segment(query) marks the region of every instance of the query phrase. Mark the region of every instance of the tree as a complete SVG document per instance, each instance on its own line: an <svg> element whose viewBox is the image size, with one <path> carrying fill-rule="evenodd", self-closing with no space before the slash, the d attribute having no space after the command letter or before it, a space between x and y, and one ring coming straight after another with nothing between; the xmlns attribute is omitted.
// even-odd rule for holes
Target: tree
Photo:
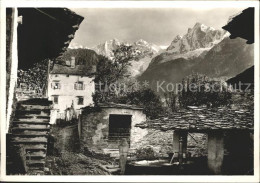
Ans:
<svg viewBox="0 0 260 183"><path fill-rule="evenodd" d="M103 56L100 59L97 65L97 69L96 82L101 82L110 84L115 82L125 77L128 77L129 75L127 71L129 65L130 67L130 61L132 60L136 57L137 53L135 51L132 46L123 45L123 44L117 47L117 49L113 50L113 55L115 56L111 59L109 59Z"/></svg>
<svg viewBox="0 0 260 183"><path fill-rule="evenodd" d="M201 105L206 105L209 107L216 107L224 105L229 105L231 100L231 92L229 91L226 83L222 81L218 81L210 78L204 75L197 74L193 74L183 79L182 84L182 89L178 95L179 97L179 102L181 107L186 107L190 105L198 106Z"/></svg>
<svg viewBox="0 0 260 183"><path fill-rule="evenodd" d="M167 106L167 108L169 111L170 112L175 112L177 110L178 104L178 95L176 93L172 92L167 92L169 93L164 93L165 102Z"/></svg>
<svg viewBox="0 0 260 183"><path fill-rule="evenodd" d="M140 53L131 46L124 45L120 45L117 49L113 51L114 55L113 59L109 59L103 56L100 59L97 65L97 71L95 81L97 84L98 88L93 96L93 100L95 103L97 105L104 102L111 102L125 104L136 105L144 107L144 112L149 118L153 119L158 117L163 111L162 103L159 96L154 93L154 91L148 88L142 88L138 86L138 82L134 79L129 78L129 74L127 70L130 65L131 65L130 61L137 57Z"/></svg>
<svg viewBox="0 0 260 183"><path fill-rule="evenodd" d="M103 56L100 56L99 62L97 64L97 71L96 73L95 82L98 86L96 92L93 97L95 103L113 100L116 96L117 98L119 93L118 87L122 87L120 85L125 82L129 75L127 70L130 65L131 65L130 61L135 58L138 54L139 53L136 53L132 46L128 46L123 44L119 46L118 47L118 48L113 51L113 55L114 55L113 59L109 59ZM113 91L110 91L112 87Z"/></svg>
<svg viewBox="0 0 260 183"><path fill-rule="evenodd" d="M119 104L120 103L134 105L141 106L144 108L144 112L150 119L154 119L159 117L164 112L162 103L159 96L151 89L149 88L142 88L142 89L132 92L129 93L125 96L118 99Z"/></svg>

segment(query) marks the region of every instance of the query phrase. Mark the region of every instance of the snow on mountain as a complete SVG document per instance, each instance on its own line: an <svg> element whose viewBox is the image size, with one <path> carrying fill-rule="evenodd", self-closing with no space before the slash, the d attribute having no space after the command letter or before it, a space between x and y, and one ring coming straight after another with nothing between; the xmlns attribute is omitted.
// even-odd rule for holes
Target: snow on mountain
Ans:
<svg viewBox="0 0 260 183"><path fill-rule="evenodd" d="M139 40L133 43L121 42L117 39L113 39L108 41L107 41L104 43L102 43L91 49L93 49L97 53L101 55L106 56L111 59L112 57L113 59L113 50L116 50L121 44L126 45L133 46L134 49L138 52L144 55L149 54L154 54L158 53L161 49L160 47L152 43L148 43L148 42L142 39Z"/></svg>
<svg viewBox="0 0 260 183"><path fill-rule="evenodd" d="M81 45L77 43L71 43L68 48L71 49L90 49L88 47Z"/></svg>
<svg viewBox="0 0 260 183"><path fill-rule="evenodd" d="M132 46L134 49L137 54L138 52L138 57L133 60L130 61L131 65L128 70L131 76L135 77L135 76L139 75L146 70L150 63L153 57L160 53L162 49L158 46L152 43L150 43L142 39L140 39L133 43L121 42L117 39L114 39L107 41L104 43L100 44L93 48L92 49L98 54L108 57L109 59L113 59L113 50L115 50L121 45L125 45Z"/></svg>
<svg viewBox="0 0 260 183"><path fill-rule="evenodd" d="M167 49L167 53L181 54L198 49L205 48L211 48L216 44L223 40L223 36L226 32L222 30L216 30L213 28L200 23L196 23L193 28L189 28L187 32L184 36L181 36L177 35L174 39L171 44Z"/></svg>
<svg viewBox="0 0 260 183"><path fill-rule="evenodd" d="M193 28L188 28L188 29L187 33L182 36L178 35L174 38L169 47L165 51L160 54L160 59L155 59L151 62L162 63L174 60L179 58L190 59L195 58L208 51L215 45L222 41L224 38L229 36L229 32L222 30L217 30L212 27L209 27L201 23L196 23Z"/></svg>
<svg viewBox="0 0 260 183"><path fill-rule="evenodd" d="M161 50L166 50L168 47L169 46L161 45L159 46Z"/></svg>
<svg viewBox="0 0 260 183"><path fill-rule="evenodd" d="M190 59L195 58L199 56L204 53L205 53L211 49L212 48L201 48L187 52L178 54L174 54L168 53L167 52L163 54L161 54L161 55L163 59L158 63L162 63L174 60L179 58Z"/></svg>
<svg viewBox="0 0 260 183"><path fill-rule="evenodd" d="M147 81L151 83L151 87L156 90L156 85L157 81L163 81L173 83L177 83L181 82L183 78L192 73L197 73L204 74L212 78L220 79L223 78L229 78L233 77L254 65L254 45L250 44L246 44L245 40L241 38L231 39L229 37L225 37L222 41L215 45L211 48L201 48L180 54L174 54L165 52L155 57L148 67L141 75L141 76L137 78L141 81ZM191 57L192 54L195 57Z"/></svg>
<svg viewBox="0 0 260 183"><path fill-rule="evenodd" d="M117 39L114 38L114 39L107 41L104 42L106 43L102 43L93 48L92 49L98 54L106 56L111 59L114 55L113 54L113 50L117 49L122 43Z"/></svg>

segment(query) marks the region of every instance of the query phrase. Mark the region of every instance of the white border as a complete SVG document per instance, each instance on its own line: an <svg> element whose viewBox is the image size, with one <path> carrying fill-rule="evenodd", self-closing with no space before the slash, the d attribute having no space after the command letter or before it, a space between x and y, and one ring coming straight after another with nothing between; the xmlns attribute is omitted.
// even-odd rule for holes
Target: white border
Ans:
<svg viewBox="0 0 260 183"><path fill-rule="evenodd" d="M1 96L0 100L2 105L0 105L1 109L1 152L1 180L8 181L28 181L32 182L39 181L52 182L50 181L68 182L72 181L83 182L121 182L125 181L130 182L201 182L259 182L259 107L259 1L173 1L121 1L56 1L22 1L6 0L5 2L1 2L1 46L0 44L1 52L1 81ZM254 139L254 176L176 176L102 176L5 176L5 126L5 101L5 80L5 24L5 13L5 7L51 7L88 8L184 8L207 9L224 7L222 8L235 7L255 7L255 41L254 45L255 55L255 113L254 120L255 118Z"/></svg>
<svg viewBox="0 0 260 183"><path fill-rule="evenodd" d="M215 8L228 8L241 7L258 6L260 2L256 1L221 1L223 2L215 1L83 1L85 0L79 1L63 1L57 0L51 1L33 0L29 1L23 0L3 0L6 7L58 7L81 8L85 7L88 8L186 8L204 9Z"/></svg>

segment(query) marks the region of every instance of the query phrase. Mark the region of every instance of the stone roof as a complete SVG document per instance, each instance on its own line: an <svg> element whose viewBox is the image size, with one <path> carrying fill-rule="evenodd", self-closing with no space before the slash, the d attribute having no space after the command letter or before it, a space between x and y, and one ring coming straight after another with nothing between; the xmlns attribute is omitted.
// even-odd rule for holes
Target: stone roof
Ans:
<svg viewBox="0 0 260 183"><path fill-rule="evenodd" d="M191 106L186 109L174 113L168 117L162 117L158 119L154 120L148 120L136 125L136 127L157 129L162 131L175 130L194 132L205 132L215 130L253 130L254 122L254 112L247 109L232 109L225 107L221 107L213 109L212 107L211 109L204 107L197 107Z"/></svg>
<svg viewBox="0 0 260 183"><path fill-rule="evenodd" d="M100 103L99 106L101 108L117 108L126 109L139 110L143 110L143 108L135 105L122 104L114 103Z"/></svg>
<svg viewBox="0 0 260 183"><path fill-rule="evenodd" d="M243 85L241 88L242 90L249 89L254 89L254 66L252 66L236 76L227 80L226 82L229 84L233 85L235 87L236 84L236 87L239 86L239 82L242 83L246 84L250 84L249 88L247 85Z"/></svg>
<svg viewBox="0 0 260 183"><path fill-rule="evenodd" d="M23 17L23 22L18 27L18 51L19 63L18 67L21 69L29 68L35 63L41 61L45 59L54 59L64 53L69 45L84 18L81 16L66 8L18 8L18 15Z"/></svg>
<svg viewBox="0 0 260 183"><path fill-rule="evenodd" d="M54 64L53 68L50 73L51 74L67 74L72 75L89 76L93 76L93 75L95 71L93 71L93 69L85 65L75 65L75 67L73 68L69 66L66 65Z"/></svg>
<svg viewBox="0 0 260 183"><path fill-rule="evenodd" d="M238 37L240 37L247 40L247 43L250 44L254 43L254 9L255 8L251 7L244 10L238 15L232 18L232 20L228 22L228 24L222 27L225 30L229 31L231 35L230 36L231 39Z"/></svg>

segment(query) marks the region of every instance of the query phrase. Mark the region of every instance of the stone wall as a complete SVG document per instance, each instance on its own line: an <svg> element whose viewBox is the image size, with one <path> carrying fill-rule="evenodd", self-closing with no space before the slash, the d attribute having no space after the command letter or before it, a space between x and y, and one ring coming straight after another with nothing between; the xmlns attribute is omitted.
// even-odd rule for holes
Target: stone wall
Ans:
<svg viewBox="0 0 260 183"><path fill-rule="evenodd" d="M145 147L149 146L152 147L152 148L156 154L154 155L161 157L168 157L169 153L172 153L173 151L173 132L171 131L163 132L158 130L150 129L146 129L148 130L146 135L143 138L143 139L139 141L138 147Z"/></svg>
<svg viewBox="0 0 260 183"><path fill-rule="evenodd" d="M157 130L152 129L148 129L147 136L146 134L140 142L139 140L139 147L151 146L159 157L168 157L169 153L173 153L173 131L167 131L165 132ZM188 135L187 144L187 151L190 152L192 157L196 157L205 156L207 155L207 134L199 133L191 133L191 137L190 135Z"/></svg>
<svg viewBox="0 0 260 183"><path fill-rule="evenodd" d="M79 132L81 148L85 146L90 149L96 152L103 153L105 149L117 149L119 144L109 141L108 137L109 129L109 114L121 114L132 115L131 134L131 144L130 148L135 150L139 148L148 146L152 147L158 157L168 157L173 151L173 131L163 131L152 129L142 129L134 126L144 120L146 117L141 110L122 109L114 108L94 108L88 107L92 109L91 111L84 110L80 116L79 121ZM187 150L190 152L192 157L207 156L207 134L199 133L191 133L192 137L189 134L188 137Z"/></svg>
<svg viewBox="0 0 260 183"><path fill-rule="evenodd" d="M77 152L79 149L79 145L78 130L77 125L73 125L64 127L60 127L55 125L53 127L52 125L51 133L55 138L54 143L54 147L61 153L66 151L73 152Z"/></svg>
<svg viewBox="0 0 260 183"><path fill-rule="evenodd" d="M191 153L191 157L197 157L206 156L207 154L207 147L208 135L204 133L190 133L190 136L188 133L187 147L187 151Z"/></svg>
<svg viewBox="0 0 260 183"><path fill-rule="evenodd" d="M104 153L104 149L118 149L119 142L112 142L108 139L109 131L109 114L126 115L132 115L132 118L130 134L130 149L134 149L138 148L143 145L140 143L148 133L148 130L135 127L135 125L145 120L146 120L146 116L141 110L133 109L111 108L96 108L92 107L91 111L87 110L83 110L82 114L80 115L79 122L79 129L80 141L81 147L86 146L90 150L100 153ZM87 108L90 109L91 107Z"/></svg>

